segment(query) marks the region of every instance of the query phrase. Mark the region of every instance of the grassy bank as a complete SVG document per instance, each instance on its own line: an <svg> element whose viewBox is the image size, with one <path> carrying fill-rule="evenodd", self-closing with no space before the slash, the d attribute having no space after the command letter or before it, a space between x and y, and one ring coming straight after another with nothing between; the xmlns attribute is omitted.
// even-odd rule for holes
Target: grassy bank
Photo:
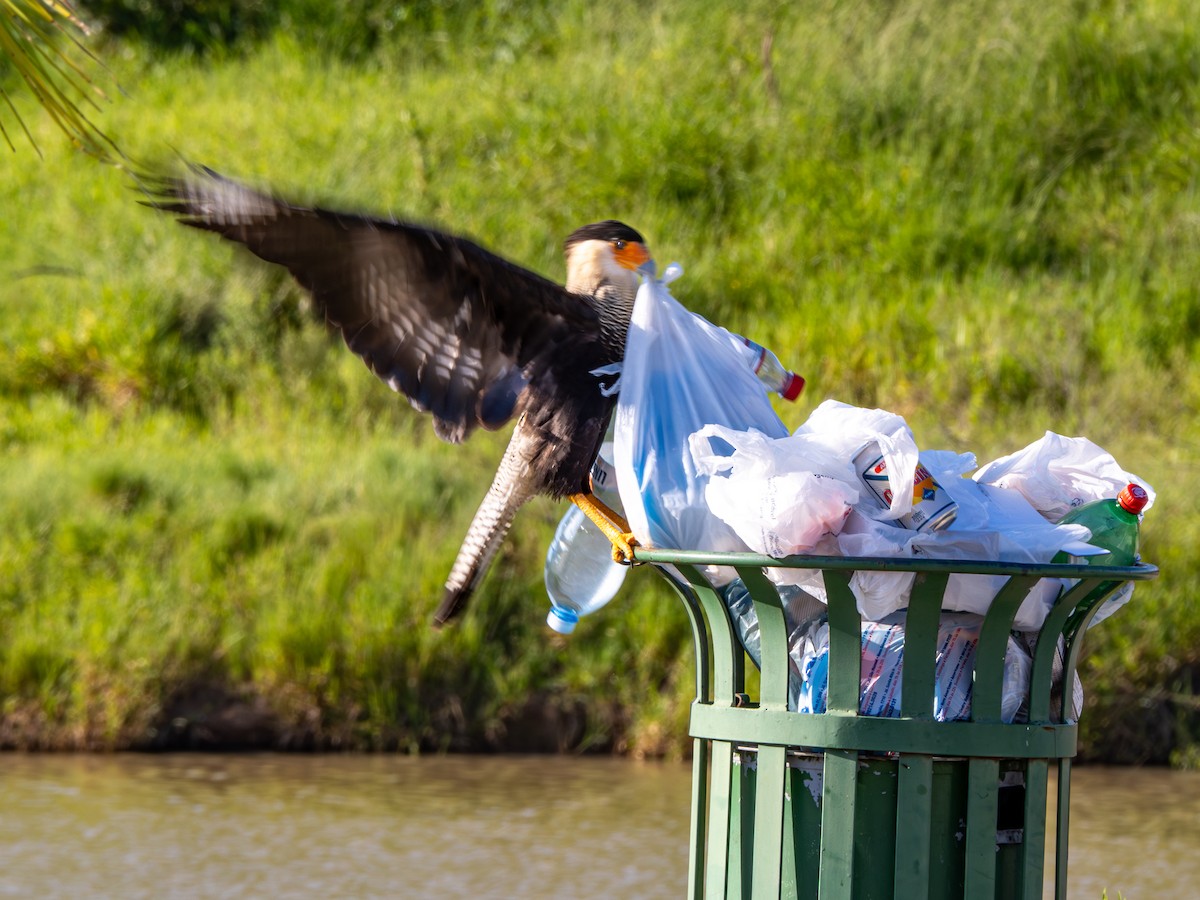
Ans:
<svg viewBox="0 0 1200 900"><path fill-rule="evenodd" d="M673 289L694 310L773 347L810 380L806 397L779 412L795 427L826 396L904 413L923 447L974 451L983 462L1053 431L1090 436L1160 492L1145 525L1143 554L1164 573L1091 640L1083 743L1089 756L1120 761L1194 759L1200 738L1197 475L1200 198L1200 34L1184 3L1010 3L813 5L802 13L770 5L570 4L556 16L494 4L470 19L448 3L438 15L380 31L370 49L350 54L336 32L268 30L226 52L168 53L127 37L102 42L102 57L125 92L96 117L135 159L171 161L173 152L302 198L444 224L558 279L560 238L578 223L615 215L644 231L661 261L680 260L687 273ZM546 634L540 562L560 508L538 502L519 519L504 556L462 626L435 634L428 625L444 576L505 439L483 435L458 448L438 443L428 425L306 320L298 291L225 247L138 206L128 178L63 151L46 125L43 162L14 158L0 174L0 448L0 687L0 745L102 747L202 744L241 714L263 741L298 747L507 747L521 741L535 721L565 743L652 753L682 753L692 665L684 613L648 573L635 572L620 598L566 642Z"/></svg>

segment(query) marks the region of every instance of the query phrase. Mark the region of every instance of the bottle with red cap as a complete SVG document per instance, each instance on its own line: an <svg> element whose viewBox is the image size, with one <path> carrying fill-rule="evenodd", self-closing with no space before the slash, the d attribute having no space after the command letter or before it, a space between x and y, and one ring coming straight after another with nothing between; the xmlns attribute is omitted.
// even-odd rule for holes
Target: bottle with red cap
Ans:
<svg viewBox="0 0 1200 900"><path fill-rule="evenodd" d="M805 386L805 379L785 367L773 352L745 337L741 337L742 342L748 349L747 353L755 374L766 387L788 401L796 401Z"/></svg>
<svg viewBox="0 0 1200 900"><path fill-rule="evenodd" d="M1059 524L1078 524L1086 527L1092 532L1088 543L1109 551L1108 555L1090 556L1078 561L1103 565L1126 566L1135 564L1138 560L1138 544L1140 515L1149 500L1146 490L1139 485L1131 483L1122 489L1116 499L1103 499L1082 505L1072 510L1061 519ZM1054 562L1069 562L1072 558L1061 552L1054 558Z"/></svg>

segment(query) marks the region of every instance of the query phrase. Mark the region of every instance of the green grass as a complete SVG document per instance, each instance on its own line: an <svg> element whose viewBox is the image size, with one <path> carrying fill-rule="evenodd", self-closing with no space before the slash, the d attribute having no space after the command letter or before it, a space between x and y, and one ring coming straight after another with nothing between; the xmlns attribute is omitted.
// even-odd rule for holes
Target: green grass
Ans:
<svg viewBox="0 0 1200 900"><path fill-rule="evenodd" d="M448 3L349 52L343 32L270 33L231 52L176 56L114 38L100 52L122 89L96 120L134 159L173 164L176 154L323 204L387 212L459 230L551 277L561 278L560 239L577 224L615 215L644 231L659 259L685 265L674 293L696 311L769 345L810 380L805 398L779 412L794 427L826 396L905 414L923 447L973 451L984 462L1053 431L1090 436L1160 492L1145 523L1143 553L1163 574L1090 639L1084 753L1121 761L1185 759L1200 739L1197 476L1200 243L1200 33L1186 3L1010 2L773 5L568 4L555 16L498 2L474 16ZM488 746L532 702L589 709L588 741L638 752L683 753L692 664L684 612L646 572L636 572L619 599L566 642L546 634L540 561L560 509L541 501L523 513L502 559L460 627L434 633L428 621L453 554L502 450L503 434L451 448L345 351L307 323L298 290L221 244L142 208L128 178L68 152L46 122L34 133L47 159L13 157L0 176L0 449L0 650L1 744L116 747L145 742L197 684L267 700L291 746Z"/></svg>

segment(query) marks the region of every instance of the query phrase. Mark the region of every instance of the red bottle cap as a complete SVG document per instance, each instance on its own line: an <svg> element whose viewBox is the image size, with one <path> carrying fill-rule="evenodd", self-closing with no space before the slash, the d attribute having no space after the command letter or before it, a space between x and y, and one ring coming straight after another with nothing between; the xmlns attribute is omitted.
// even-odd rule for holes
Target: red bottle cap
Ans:
<svg viewBox="0 0 1200 900"><path fill-rule="evenodd" d="M785 385L781 394L784 399L790 401L795 401L804 389L806 383L804 378L792 372L789 379Z"/></svg>
<svg viewBox="0 0 1200 900"><path fill-rule="evenodd" d="M1137 514L1141 512L1148 502L1149 498L1147 492L1139 485L1131 483L1121 490L1117 498L1119 505L1129 513Z"/></svg>

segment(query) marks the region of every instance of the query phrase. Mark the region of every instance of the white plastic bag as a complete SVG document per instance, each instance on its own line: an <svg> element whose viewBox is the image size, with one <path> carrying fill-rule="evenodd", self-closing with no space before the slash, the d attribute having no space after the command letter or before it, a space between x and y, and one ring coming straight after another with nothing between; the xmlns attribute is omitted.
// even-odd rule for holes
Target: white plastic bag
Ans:
<svg viewBox="0 0 1200 900"><path fill-rule="evenodd" d="M644 546L737 552L748 548L733 529L710 511L704 497L709 478L697 468L689 447L689 436L707 425L721 425L740 430L754 429L774 438L788 432L773 409L764 387L752 371L732 334L687 310L672 297L666 286L682 272L674 263L660 279L646 279L639 289L630 325L620 379L614 431L614 459L622 505L634 535Z"/></svg>
<svg viewBox="0 0 1200 900"><path fill-rule="evenodd" d="M855 512L851 514L838 538L834 555L973 560L994 560L1010 562L1047 562L1057 549L1084 532L1074 526L1055 526L1042 521L1042 532L1033 536L1041 543L1041 558L1035 558L1022 544L1006 537L1003 519L995 523L998 530L965 531L954 528L930 534L907 532L869 520ZM879 620L907 606L915 577L914 572L879 572L860 570L849 581L860 612L866 619ZM948 610L984 614L1008 577L955 573L950 575L943 595L942 608ZM1043 578L1034 585L1014 616L1014 627L1023 630L1038 630L1063 584L1062 580ZM789 580L825 600L823 581L807 574ZM778 570L789 575L805 570Z"/></svg>
<svg viewBox="0 0 1200 900"><path fill-rule="evenodd" d="M960 517L946 530L938 532L908 532L852 517L838 542L844 555L917 557L1047 564L1062 547L1087 536L1086 530L1078 526L1057 526L1046 521L1019 494L957 477L949 470L940 469L941 455L926 454L927 462L940 484L953 484L953 495L960 506ZM907 605L913 573L858 572L851 584L863 615L877 619ZM1008 577L954 573L949 578L943 596L942 609L984 614ZM1026 630L1039 629L1064 582L1046 577L1035 584L1015 615L1014 628Z"/></svg>
<svg viewBox="0 0 1200 900"><path fill-rule="evenodd" d="M1154 504L1155 492L1145 480L1122 469L1113 456L1086 438L1069 438L1047 431L1044 436L1016 453L993 461L975 473L974 479L982 484L993 484L1019 492L1046 518L1056 521L1073 508L1092 501L1115 497L1124 486L1132 482L1144 487L1149 498L1145 510ZM1106 619L1128 602L1133 595L1134 583L1129 582L1103 604L1088 626L1093 627ZM1084 555L1082 547L1065 548L1075 556Z"/></svg>
<svg viewBox="0 0 1200 900"><path fill-rule="evenodd" d="M757 431L741 431L718 425L708 425L691 436L688 443L699 471L710 478L704 496L712 512L730 525L751 550L777 558L810 551L824 534L838 532L860 494L849 461L830 451L823 443L803 434L773 439ZM732 448L732 454L715 452L714 445Z"/></svg>
<svg viewBox="0 0 1200 900"><path fill-rule="evenodd" d="M1149 497L1146 509L1153 505L1155 496L1153 489L1142 479L1122 469L1112 455L1086 438L1069 438L1047 431L1044 436L1016 453L1002 457L980 468L973 476L977 482L1014 490L1022 494L1037 511L1051 521L1057 521L1072 508L1095 500L1114 497L1131 481L1145 488Z"/></svg>
<svg viewBox="0 0 1200 900"><path fill-rule="evenodd" d="M903 418L885 410L859 408L826 400L790 438L770 439L706 429L692 439L699 465L714 473L707 496L714 512L729 522L753 549L776 557L805 551L825 555L910 558L977 559L1035 563L1048 562L1061 548L1086 536L1085 528L1049 524L1019 493L979 484L961 477L975 467L974 455L925 450L919 458L958 505L958 516L948 529L930 532L907 530L888 520L911 509L912 479L919 455L915 441ZM865 488L839 530L820 520L806 530L802 521L790 519L789 501L806 510L821 510L821 490L834 510L860 483L850 459L866 442L877 442L899 484L893 485L891 509L885 509ZM877 621L906 606L915 577L913 572L879 572L858 570L849 583L862 616ZM944 595L943 609L983 614L1006 578L957 574L951 576ZM1059 580L1042 579L1019 608L1014 624L1018 628L1038 629L1062 584ZM770 569L769 576L779 584L796 585L825 600L824 582L819 572L801 569ZM784 475L793 471L820 473L824 478L800 478L801 495L788 501L782 490L796 484ZM707 446L717 440L737 448L727 459L705 455ZM771 483L756 491L751 476L771 475ZM723 472L729 472L729 493L720 488ZM746 478L731 488L744 465Z"/></svg>
<svg viewBox="0 0 1200 900"><path fill-rule="evenodd" d="M890 506L886 509L872 496L863 498L865 502L859 504L860 511L872 518L884 521L894 520L910 512L912 508L914 474L918 463L918 450L911 431L902 416L884 410L859 408L834 400L827 400L814 410L807 421L794 434L808 437L823 444L828 450L844 459L850 468L850 476L857 485L859 473L853 471L854 456L869 443L876 443L886 464L891 498Z"/></svg>

